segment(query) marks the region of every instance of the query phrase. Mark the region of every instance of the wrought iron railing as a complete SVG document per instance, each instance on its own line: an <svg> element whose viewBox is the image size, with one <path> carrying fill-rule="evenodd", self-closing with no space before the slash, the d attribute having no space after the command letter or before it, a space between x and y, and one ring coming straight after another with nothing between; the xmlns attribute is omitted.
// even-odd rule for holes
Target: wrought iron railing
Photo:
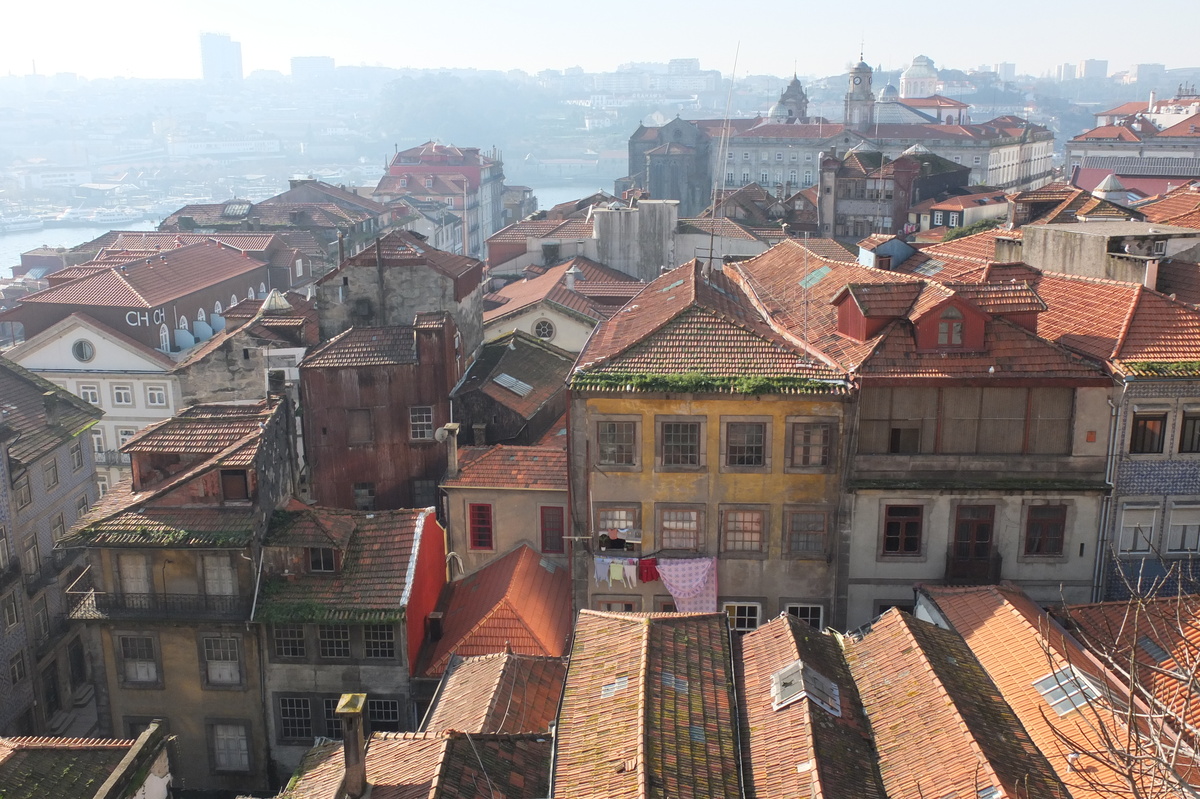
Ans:
<svg viewBox="0 0 1200 799"><path fill-rule="evenodd" d="M1000 583L1002 570L1002 559L999 552L992 552L989 558L967 558L957 557L951 552L947 557L944 581L946 585L991 585Z"/></svg>
<svg viewBox="0 0 1200 799"><path fill-rule="evenodd" d="M167 619L205 619L242 620L248 618L250 607L249 597L215 595L162 593L110 594L91 591L81 595L71 612L71 617L78 619L93 619L98 618L158 620Z"/></svg>

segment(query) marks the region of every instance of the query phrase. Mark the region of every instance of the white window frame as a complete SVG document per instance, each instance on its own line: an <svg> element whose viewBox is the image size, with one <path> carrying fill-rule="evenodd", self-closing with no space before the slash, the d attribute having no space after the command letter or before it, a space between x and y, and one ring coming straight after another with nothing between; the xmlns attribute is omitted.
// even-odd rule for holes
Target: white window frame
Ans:
<svg viewBox="0 0 1200 799"><path fill-rule="evenodd" d="M435 427L433 406L409 406L409 417L410 439L416 441L430 441L434 440Z"/></svg>
<svg viewBox="0 0 1200 799"><path fill-rule="evenodd" d="M221 686L232 686L241 685L241 650L237 638L228 636L203 636L202 644L207 684Z"/></svg>
<svg viewBox="0 0 1200 799"><path fill-rule="evenodd" d="M229 771L246 772L250 771L247 728L244 724L222 724L218 723L212 725L213 749L213 762L217 771Z"/></svg>
<svg viewBox="0 0 1200 799"><path fill-rule="evenodd" d="M1195 553L1200 551L1200 505L1189 505L1179 504L1171 507L1169 524L1167 530L1166 551L1172 553Z"/></svg>
<svg viewBox="0 0 1200 799"><path fill-rule="evenodd" d="M98 384L87 383L78 385L78 395L86 402L98 407L101 405L100 392L100 388Z"/></svg>
<svg viewBox="0 0 1200 799"><path fill-rule="evenodd" d="M146 402L148 407L168 407L168 394L166 385L156 384L148 384L146 387Z"/></svg>
<svg viewBox="0 0 1200 799"><path fill-rule="evenodd" d="M114 407L132 407L135 405L133 388L132 384L120 383L111 386Z"/></svg>
<svg viewBox="0 0 1200 799"><path fill-rule="evenodd" d="M1150 553L1154 542L1158 519L1158 507L1127 506L1122 508L1121 523L1118 535L1118 550L1121 554L1136 555L1145 555ZM1145 520L1148 514L1149 519L1148 530Z"/></svg>

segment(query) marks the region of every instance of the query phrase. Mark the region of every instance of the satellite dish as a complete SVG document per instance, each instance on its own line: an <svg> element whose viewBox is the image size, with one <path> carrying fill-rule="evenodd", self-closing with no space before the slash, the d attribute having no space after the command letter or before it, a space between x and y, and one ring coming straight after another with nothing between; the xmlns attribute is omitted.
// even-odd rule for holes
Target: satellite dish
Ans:
<svg viewBox="0 0 1200 799"><path fill-rule="evenodd" d="M435 431L434 436L435 440L440 443L444 443L448 437L448 432L445 427L440 427Z"/></svg>

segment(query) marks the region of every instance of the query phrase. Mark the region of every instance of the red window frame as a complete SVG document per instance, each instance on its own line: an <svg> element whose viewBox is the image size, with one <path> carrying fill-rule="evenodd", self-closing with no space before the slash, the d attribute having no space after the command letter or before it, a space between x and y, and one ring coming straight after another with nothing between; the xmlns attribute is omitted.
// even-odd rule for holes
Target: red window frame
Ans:
<svg viewBox="0 0 1200 799"><path fill-rule="evenodd" d="M543 553L556 554L564 554L565 516L564 508L557 506L542 506L540 510L540 517L541 549Z"/></svg>
<svg viewBox="0 0 1200 799"><path fill-rule="evenodd" d="M469 546L473 550L489 550L494 548L493 521L493 509L491 504L469 504L468 509Z"/></svg>

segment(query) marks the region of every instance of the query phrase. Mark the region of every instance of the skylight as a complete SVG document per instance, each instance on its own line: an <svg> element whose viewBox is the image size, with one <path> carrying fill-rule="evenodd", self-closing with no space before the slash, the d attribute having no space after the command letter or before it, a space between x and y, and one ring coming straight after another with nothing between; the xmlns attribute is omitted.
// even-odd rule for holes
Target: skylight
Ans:
<svg viewBox="0 0 1200 799"><path fill-rule="evenodd" d="M661 678L664 687L671 689L681 694L686 694L689 690L689 684L688 680L676 676L670 673L664 672Z"/></svg>
<svg viewBox="0 0 1200 799"><path fill-rule="evenodd" d="M825 276L829 274L831 270L829 266L823 266L813 271L799 281L799 286L804 289L809 289L818 284Z"/></svg>
<svg viewBox="0 0 1200 799"><path fill-rule="evenodd" d="M1170 656L1165 650L1154 641L1146 636L1142 636L1137 639L1137 645L1151 657L1155 662L1160 664L1166 662Z"/></svg>
<svg viewBox="0 0 1200 799"><path fill-rule="evenodd" d="M1085 678L1077 673L1069 665L1033 683L1033 685L1060 717L1080 708L1099 697L1099 694Z"/></svg>
<svg viewBox="0 0 1200 799"><path fill-rule="evenodd" d="M619 692L627 687L629 681L627 676L622 676L617 678L614 682L602 685L600 694L603 699L611 698Z"/></svg>
<svg viewBox="0 0 1200 799"><path fill-rule="evenodd" d="M532 390L532 386L506 373L502 373L494 378L494 382L503 387L512 391L522 397L527 396Z"/></svg>
<svg viewBox="0 0 1200 799"><path fill-rule="evenodd" d="M829 679L805 664L799 659L773 674L771 690L774 710L778 710L806 697L833 716L841 716L840 692L838 686Z"/></svg>

